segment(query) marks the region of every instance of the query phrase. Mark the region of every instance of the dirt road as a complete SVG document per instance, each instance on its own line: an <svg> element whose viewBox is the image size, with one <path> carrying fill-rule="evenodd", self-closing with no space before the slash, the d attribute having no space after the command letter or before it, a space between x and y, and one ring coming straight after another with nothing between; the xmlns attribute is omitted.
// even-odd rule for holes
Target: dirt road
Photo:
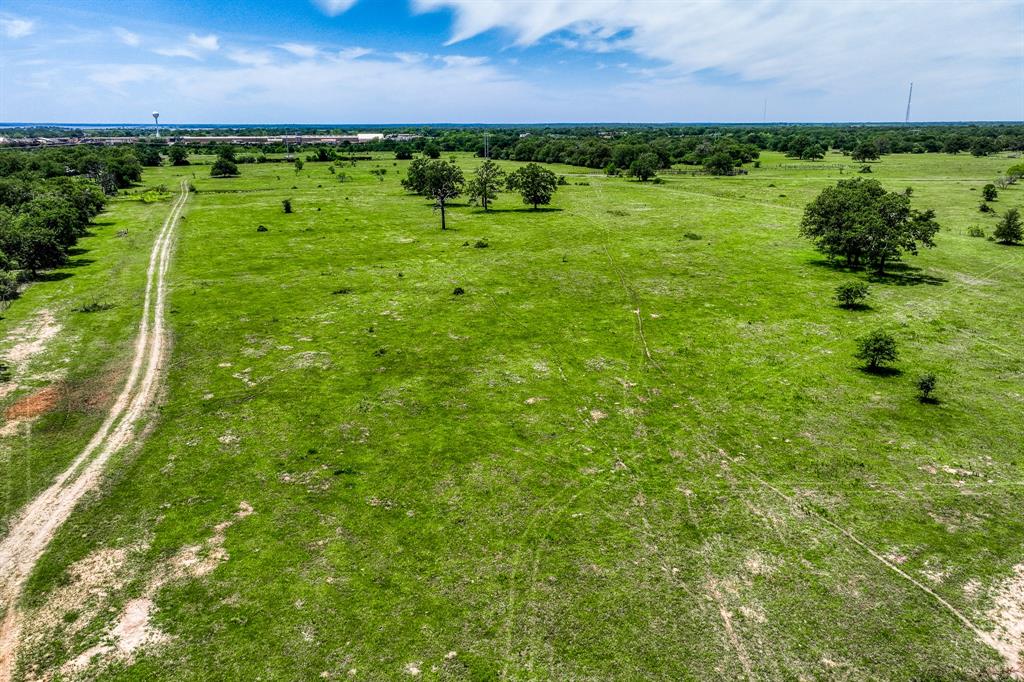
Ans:
<svg viewBox="0 0 1024 682"><path fill-rule="evenodd" d="M123 389L97 432L71 464L52 484L25 507L11 524L9 533L0 543L0 612L4 613L0 631L0 682L11 679L15 663L20 629L20 619L17 602L27 578L57 531L68 518L81 498L99 484L106 464L112 455L132 441L139 423L154 401L166 350L164 316L166 293L166 275L176 226L188 197L187 183L183 181L181 189L154 243L149 261L141 322L129 374Z"/></svg>

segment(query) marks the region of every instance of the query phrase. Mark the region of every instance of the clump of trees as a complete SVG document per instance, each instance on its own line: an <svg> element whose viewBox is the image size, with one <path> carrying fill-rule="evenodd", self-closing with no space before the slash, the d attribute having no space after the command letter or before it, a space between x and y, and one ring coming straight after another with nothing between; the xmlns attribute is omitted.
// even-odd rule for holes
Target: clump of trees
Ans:
<svg viewBox="0 0 1024 682"><path fill-rule="evenodd" d="M179 144L171 146L168 150L168 158L173 166L181 166L190 165L188 151L186 147Z"/></svg>
<svg viewBox="0 0 1024 682"><path fill-rule="evenodd" d="M802 235L812 241L817 249L830 260L844 259L848 267L856 268L871 266L878 274L884 274L886 264L900 259L904 253L917 254L919 246L930 247L935 246L934 237L939 229L933 210L919 211L910 207L910 198L906 192L887 192L878 181L861 178L838 181L835 186L826 188L806 207L800 229Z"/></svg>
<svg viewBox="0 0 1024 682"><path fill-rule="evenodd" d="M660 161L657 155L651 152L644 152L637 157L632 163L629 168L630 175L636 178L641 182L647 181L655 176L660 166Z"/></svg>
<svg viewBox="0 0 1024 682"><path fill-rule="evenodd" d="M509 190L517 192L521 195L523 203L532 205L535 210L541 205L549 205L557 188L558 182L555 173L535 163L529 163L508 175L507 186Z"/></svg>
<svg viewBox="0 0 1024 682"><path fill-rule="evenodd" d="M234 149L231 145L223 145L218 150L218 154L216 159L211 167L211 177L233 177L239 175Z"/></svg>

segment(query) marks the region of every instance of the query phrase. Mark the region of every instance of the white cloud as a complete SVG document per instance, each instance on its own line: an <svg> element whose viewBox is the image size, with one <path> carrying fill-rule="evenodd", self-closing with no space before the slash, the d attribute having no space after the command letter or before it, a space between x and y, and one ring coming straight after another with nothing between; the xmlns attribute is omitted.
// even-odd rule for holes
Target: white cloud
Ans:
<svg viewBox="0 0 1024 682"><path fill-rule="evenodd" d="M373 52L371 49L360 47L341 48L337 53L338 58L345 60L357 59L368 55Z"/></svg>
<svg viewBox="0 0 1024 682"><path fill-rule="evenodd" d="M300 43L289 42L273 46L297 56L306 59L310 59L316 57L319 52L318 48L312 45Z"/></svg>
<svg viewBox="0 0 1024 682"><path fill-rule="evenodd" d="M228 52L226 56L232 61L239 64L250 66L264 66L271 63L273 60L270 54L264 51L240 49L235 49Z"/></svg>
<svg viewBox="0 0 1024 682"><path fill-rule="evenodd" d="M204 36L200 36L193 33L188 36L188 41L189 45L199 50L210 51L215 51L219 49L219 40L217 36L212 34Z"/></svg>
<svg viewBox="0 0 1024 682"><path fill-rule="evenodd" d="M197 61L202 58L196 50L185 47L170 47L168 48L157 48L153 49L153 52L162 56L171 57L180 57L192 59Z"/></svg>
<svg viewBox="0 0 1024 682"><path fill-rule="evenodd" d="M13 17L2 17L0 20L0 30L6 38L16 39L25 37L33 33L35 29L35 22L30 20Z"/></svg>
<svg viewBox="0 0 1024 682"><path fill-rule="evenodd" d="M115 35L123 44L134 47L141 45L141 39L139 35L120 27L115 27L113 31Z"/></svg>
<svg viewBox="0 0 1024 682"><path fill-rule="evenodd" d="M353 6L359 0L315 0L316 4L320 7L322 11L330 16L337 16L345 12Z"/></svg>
<svg viewBox="0 0 1024 682"><path fill-rule="evenodd" d="M656 0L522 0L513 3L500 0L413 0L414 9L421 12L449 9L456 15L449 43L456 43L495 29L508 32L517 46L528 47L550 36L566 48L599 53L625 51L660 64L665 77L693 74L722 78L735 83L773 83L800 90L819 88L831 92L856 90L878 85L879 81L903 83L929 73L938 76L934 86L941 87L942 75L1006 80L1018 67L1021 24L1019 3L1001 1L978 3L883 2L876 0L795 3L782 0L712 0L701 2L667 2Z"/></svg>

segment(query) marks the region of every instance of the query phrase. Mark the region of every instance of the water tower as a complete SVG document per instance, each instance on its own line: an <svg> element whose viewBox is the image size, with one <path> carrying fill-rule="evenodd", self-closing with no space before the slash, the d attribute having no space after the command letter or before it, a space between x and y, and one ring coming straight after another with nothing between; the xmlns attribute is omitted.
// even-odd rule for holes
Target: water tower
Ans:
<svg viewBox="0 0 1024 682"><path fill-rule="evenodd" d="M158 111L153 111L152 116L154 119L156 130L156 136L160 137L159 122L158 120L160 115Z"/></svg>

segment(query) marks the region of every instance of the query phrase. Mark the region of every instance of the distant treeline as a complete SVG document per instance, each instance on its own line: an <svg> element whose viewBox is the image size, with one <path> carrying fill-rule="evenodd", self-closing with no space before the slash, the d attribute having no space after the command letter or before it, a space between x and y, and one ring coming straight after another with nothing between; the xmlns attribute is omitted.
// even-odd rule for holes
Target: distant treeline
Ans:
<svg viewBox="0 0 1024 682"><path fill-rule="evenodd" d="M0 300L5 301L15 296L19 283L32 278L41 270L57 267L66 263L69 251L86 232L92 219L102 211L107 197L141 179L143 150L89 147L0 152Z"/></svg>

